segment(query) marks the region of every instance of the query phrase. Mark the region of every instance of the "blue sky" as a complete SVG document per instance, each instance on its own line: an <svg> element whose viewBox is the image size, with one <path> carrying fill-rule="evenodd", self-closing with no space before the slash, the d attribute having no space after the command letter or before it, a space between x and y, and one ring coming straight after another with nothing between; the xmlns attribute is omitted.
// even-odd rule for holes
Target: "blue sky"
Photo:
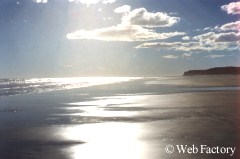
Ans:
<svg viewBox="0 0 240 159"><path fill-rule="evenodd" d="M240 2L227 0L0 0L0 78L15 77L58 77L81 76L149 76L180 75L185 71L191 69L202 69L220 66L239 66L240 32L239 34L240 24L239 18L240 10Z"/></svg>

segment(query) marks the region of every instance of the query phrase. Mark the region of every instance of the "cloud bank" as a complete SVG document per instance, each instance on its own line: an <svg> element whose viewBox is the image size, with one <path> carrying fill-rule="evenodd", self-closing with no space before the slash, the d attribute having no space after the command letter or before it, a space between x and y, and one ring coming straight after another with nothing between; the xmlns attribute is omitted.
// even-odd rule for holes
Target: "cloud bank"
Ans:
<svg viewBox="0 0 240 159"><path fill-rule="evenodd" d="M240 14L240 2L233 2L226 5L224 5L220 8L225 11L229 14L236 15L236 14Z"/></svg>
<svg viewBox="0 0 240 159"><path fill-rule="evenodd" d="M236 31L240 32L240 21L235 21L237 22L233 22L225 24L220 27L221 30L226 31L233 30L231 31Z"/></svg>
<svg viewBox="0 0 240 159"><path fill-rule="evenodd" d="M137 49L144 48L149 48L178 51L185 52L192 52L213 51L222 51L224 50L229 51L236 50L240 50L240 21L237 21L233 22L227 23L221 26L209 27L202 29L202 31L209 31L209 32L197 35L193 37L187 36L182 37L183 41L177 42L148 42L141 44L136 47ZM221 9L225 11L229 14L240 14L240 2L232 2L232 3L222 6ZM210 58L215 58L224 57L223 55L211 55ZM184 55L191 56L191 54L190 54L186 54ZM168 57L171 58L171 56Z"/></svg>
<svg viewBox="0 0 240 159"><path fill-rule="evenodd" d="M115 13L123 13L130 12L131 8L132 7L128 5L124 5L115 9L114 10Z"/></svg>
<svg viewBox="0 0 240 159"><path fill-rule="evenodd" d="M169 27L173 25L178 22L180 18L170 16L165 13L158 12L156 13L152 13L148 12L145 8L141 8L130 11L131 7L127 5L125 5L115 9L114 12L119 13L124 13L121 19L121 23L115 26L105 28L101 28L90 30L81 29L71 33L67 34L67 39L82 39L108 41L145 41L165 39L170 38L176 36L185 35L185 32L175 32L163 33L159 33L150 28L157 27Z"/></svg>
<svg viewBox="0 0 240 159"><path fill-rule="evenodd" d="M144 43L136 47L137 48L149 48L164 49L178 51L183 51L187 52L191 51L193 52L206 51L213 51L230 50L228 51L234 50L238 50L239 48L240 34L238 33L233 32L227 33L218 33L210 32L208 33L202 34L194 37L192 38L196 41L186 42L160 42Z"/></svg>
<svg viewBox="0 0 240 159"><path fill-rule="evenodd" d="M180 35L184 35L186 33L180 32L162 33L158 33L153 30L141 27L142 26L132 25L119 25L110 27L107 28L97 29L89 31L82 29L84 30L79 30L75 32L68 34L67 33L67 38L70 39L90 39L94 40L111 41L145 41L162 39L166 39L171 37Z"/></svg>
<svg viewBox="0 0 240 159"><path fill-rule="evenodd" d="M123 24L132 25L139 25L145 27L168 27L172 26L180 21L180 18L178 17L172 17L167 14L168 13L159 12L153 13L149 12L144 8L139 8L130 12L124 16L122 18L122 22Z"/></svg>

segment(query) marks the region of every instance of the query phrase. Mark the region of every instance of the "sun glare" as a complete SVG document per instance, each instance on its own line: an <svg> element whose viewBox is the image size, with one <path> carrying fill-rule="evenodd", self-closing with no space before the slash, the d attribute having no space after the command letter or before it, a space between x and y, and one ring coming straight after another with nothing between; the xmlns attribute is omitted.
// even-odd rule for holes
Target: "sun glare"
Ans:
<svg viewBox="0 0 240 159"><path fill-rule="evenodd" d="M78 146L74 146L70 149L70 153L73 159L78 159L82 158L87 159L94 159L98 158L107 159L141 159L144 155L143 156L144 150L144 143L140 141L141 132L142 130L140 126L136 124L122 123L100 123L96 124L90 124L77 126L69 128L65 131L64 136L69 139L74 140L79 140L87 143L79 145Z"/></svg>

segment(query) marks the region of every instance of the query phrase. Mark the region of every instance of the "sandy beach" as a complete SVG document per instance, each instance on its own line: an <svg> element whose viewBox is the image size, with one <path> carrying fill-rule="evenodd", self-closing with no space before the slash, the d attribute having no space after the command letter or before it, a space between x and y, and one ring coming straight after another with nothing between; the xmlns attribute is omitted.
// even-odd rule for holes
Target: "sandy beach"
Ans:
<svg viewBox="0 0 240 159"><path fill-rule="evenodd" d="M74 89L10 96L4 96L0 97L0 158L7 159L93 159L101 158L110 159L188 159L202 158L206 159L217 158L238 158L239 149L238 126L239 117L238 112L238 104L239 94L238 77L234 76L214 76L212 77L204 76L199 78L195 77L145 78L127 82ZM227 150L217 153L208 153L203 149L202 144L212 148L215 147L224 148ZM199 151L179 152L178 146L182 146L194 147ZM166 147L170 145L174 146L169 148L170 152L166 151ZM231 153L230 148L237 148Z"/></svg>

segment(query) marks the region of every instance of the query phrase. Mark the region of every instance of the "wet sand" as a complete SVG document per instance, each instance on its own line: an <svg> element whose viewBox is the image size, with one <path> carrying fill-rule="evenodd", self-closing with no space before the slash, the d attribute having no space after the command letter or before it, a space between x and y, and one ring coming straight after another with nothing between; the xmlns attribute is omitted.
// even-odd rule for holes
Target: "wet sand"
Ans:
<svg viewBox="0 0 240 159"><path fill-rule="evenodd" d="M179 154L176 149L176 145L194 145L198 147L202 145L225 147L233 147L238 146L239 141L238 136L238 123L239 119L238 110L239 89L231 89L236 84L223 83L229 80L222 78L225 80L218 80L214 86L210 81L210 85L215 87L209 88L205 80L206 86L200 82L190 85L188 78L188 83L183 85L173 85L159 82L155 79L147 79L131 82L77 89L36 94L0 97L0 158L7 159L91 159L99 158L113 159L189 159L202 158L206 159L217 158L238 158L236 151L232 157L228 154ZM170 144L174 146L174 152L170 154L166 153L165 147Z"/></svg>

